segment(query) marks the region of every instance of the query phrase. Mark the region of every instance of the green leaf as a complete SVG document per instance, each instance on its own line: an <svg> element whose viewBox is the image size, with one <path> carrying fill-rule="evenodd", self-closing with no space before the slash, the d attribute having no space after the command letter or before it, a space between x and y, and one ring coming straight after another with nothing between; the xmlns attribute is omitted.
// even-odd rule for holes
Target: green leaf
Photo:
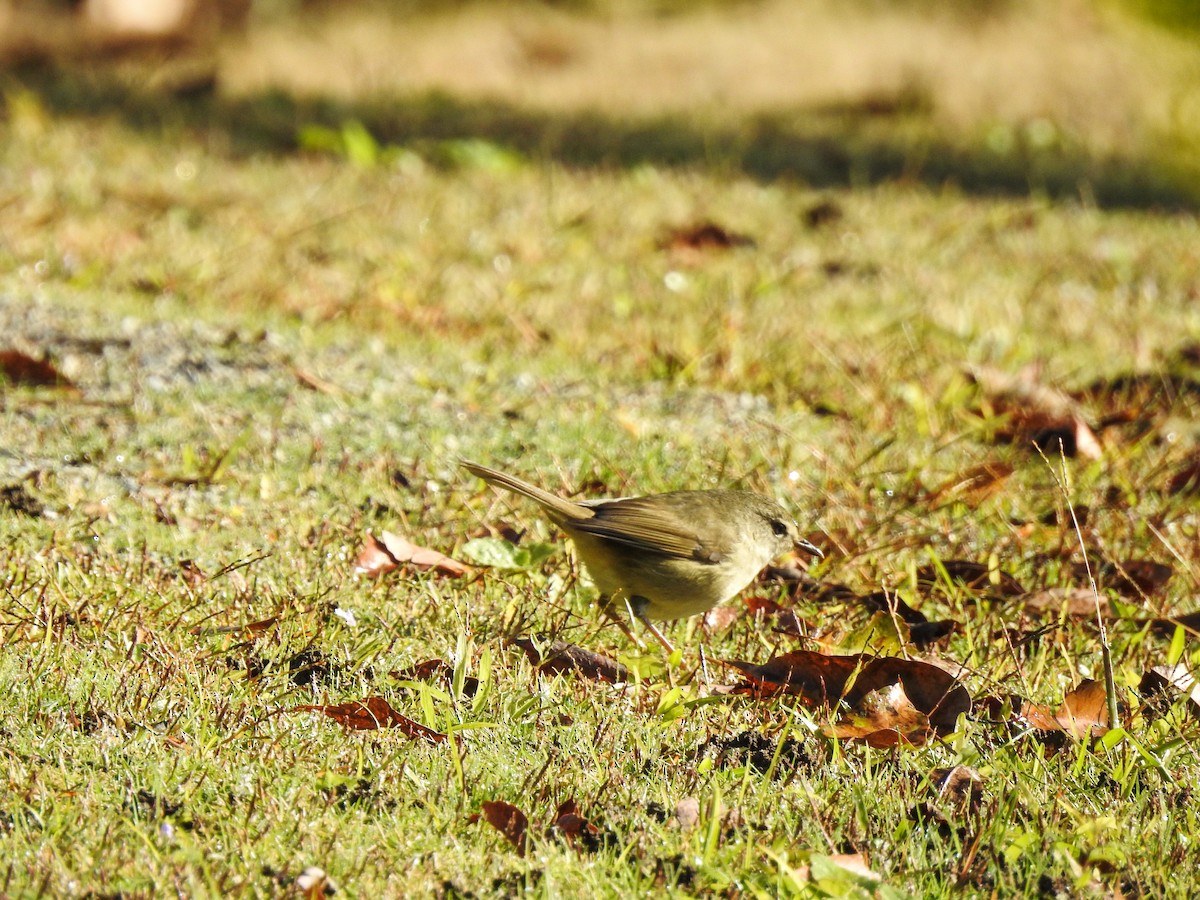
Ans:
<svg viewBox="0 0 1200 900"><path fill-rule="evenodd" d="M537 543L521 546L500 538L477 538L468 542L462 547L461 555L473 564L501 569L518 570L535 568L555 553L558 547L553 544Z"/></svg>

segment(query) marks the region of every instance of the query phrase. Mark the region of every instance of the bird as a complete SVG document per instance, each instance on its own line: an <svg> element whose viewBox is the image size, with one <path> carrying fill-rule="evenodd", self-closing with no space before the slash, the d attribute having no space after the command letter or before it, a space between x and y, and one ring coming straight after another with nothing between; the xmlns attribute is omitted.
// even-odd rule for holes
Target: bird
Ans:
<svg viewBox="0 0 1200 900"><path fill-rule="evenodd" d="M611 613L615 604L625 603L634 617L672 654L675 649L652 620L674 620L704 613L735 596L774 558L796 548L823 559L822 551L801 536L796 522L776 501L755 492L736 490L684 490L638 497L576 501L566 500L517 477L488 466L463 460L462 467L490 484L533 500L556 526L560 527L572 540L583 563L601 595L601 607ZM636 642L637 638L622 625L622 629Z"/></svg>

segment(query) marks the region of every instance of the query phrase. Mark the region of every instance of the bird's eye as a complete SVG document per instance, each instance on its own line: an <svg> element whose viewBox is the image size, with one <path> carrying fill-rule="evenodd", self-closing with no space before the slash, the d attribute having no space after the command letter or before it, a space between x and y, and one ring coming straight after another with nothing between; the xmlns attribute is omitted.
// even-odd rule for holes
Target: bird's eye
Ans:
<svg viewBox="0 0 1200 900"><path fill-rule="evenodd" d="M786 523L779 520L772 520L771 525L772 530L775 536L780 537L785 537L790 533Z"/></svg>

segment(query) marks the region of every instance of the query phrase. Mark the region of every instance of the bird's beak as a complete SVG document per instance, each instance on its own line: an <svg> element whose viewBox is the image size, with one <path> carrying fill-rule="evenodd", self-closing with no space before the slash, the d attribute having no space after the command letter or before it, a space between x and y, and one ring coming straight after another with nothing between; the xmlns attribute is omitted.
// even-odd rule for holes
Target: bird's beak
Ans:
<svg viewBox="0 0 1200 900"><path fill-rule="evenodd" d="M805 551L815 556L819 559L824 559L824 553L809 541L802 539L797 539L794 545L796 549Z"/></svg>

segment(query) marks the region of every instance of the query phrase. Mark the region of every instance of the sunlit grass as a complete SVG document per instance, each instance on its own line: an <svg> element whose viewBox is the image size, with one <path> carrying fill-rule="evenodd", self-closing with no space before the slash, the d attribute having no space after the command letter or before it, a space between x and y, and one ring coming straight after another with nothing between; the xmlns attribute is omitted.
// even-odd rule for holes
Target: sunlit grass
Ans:
<svg viewBox="0 0 1200 900"><path fill-rule="evenodd" d="M1196 725L1183 703L1160 716L1135 691L1148 666L1195 659L1194 636L1161 637L1141 620L1194 611L1198 541L1195 493L1174 479L1196 452L1197 227L1193 216L1012 195L995 198L917 183L815 188L716 165L592 167L439 134L412 141L319 119L342 143L297 153L273 144L250 152L219 108L177 108L152 128L114 103L108 116L75 111L39 81L5 84L7 118L0 124L0 331L5 345L50 358L79 391L6 386L0 396L0 674L10 688L3 737L8 802L0 813L4 894L278 895L315 864L355 895L653 894L953 896L1194 893ZM458 580L399 571L374 581L353 574L366 533L391 530L451 554L482 533L561 541L530 505L499 499L457 467L460 457L492 462L558 490L598 495L737 485L775 494L829 554L812 572L825 592L758 584L750 592L795 605L811 643L777 632L768 617L670 626L685 655L675 668L596 621L591 592L566 549L530 571L486 570ZM761 661L798 645L919 656L961 665L971 695L1055 705L1082 679L1102 677L1094 623L918 574L966 559L1007 573L1029 593L1088 585L1067 507L1088 508L1080 532L1106 598L1119 608L1110 625L1119 697L1131 712L1127 736L1107 748L1001 726L982 713L922 748L875 749L822 736L823 717L790 700L750 702L712 691L735 678L719 660ZM996 382L1023 375L1009 386L1027 407L1047 391L1096 387L1074 401L1104 452L1064 460L997 439L1011 423ZM620 657L638 676L627 687L538 673L510 638L544 632ZM303 706L375 696L453 740L430 746L388 730L352 733ZM958 631L920 649L859 598L881 588ZM473 814L498 799L529 815L531 851L524 857ZM883 886L836 874L815 888L798 870L837 853L866 853ZM672 230L709 221L754 241L727 251L672 245ZM547 826L569 798L598 830L599 849L577 850ZM934 770L959 764L978 770L980 806L956 813ZM1171 566L1170 578L1139 593L1104 564L1138 559ZM449 684L394 675L435 656L458 670ZM1010 475L973 492L952 486L987 461ZM1147 374L1143 394L1112 379Z"/></svg>

